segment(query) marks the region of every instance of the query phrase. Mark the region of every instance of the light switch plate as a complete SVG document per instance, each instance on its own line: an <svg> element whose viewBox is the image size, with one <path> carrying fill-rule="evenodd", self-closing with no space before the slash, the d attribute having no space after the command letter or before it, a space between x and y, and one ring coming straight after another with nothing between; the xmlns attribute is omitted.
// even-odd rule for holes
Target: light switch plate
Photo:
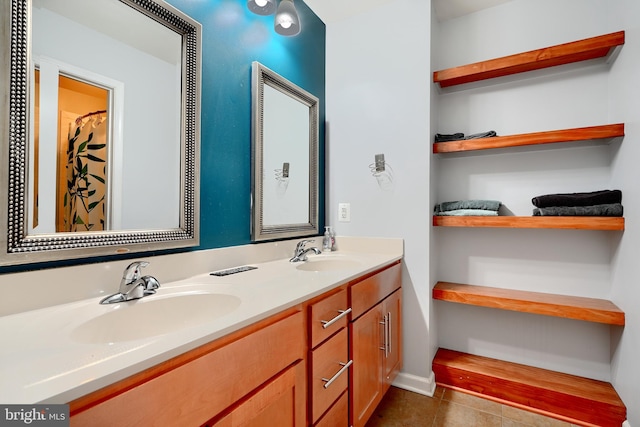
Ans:
<svg viewBox="0 0 640 427"><path fill-rule="evenodd" d="M338 208L338 221L341 222L350 222L351 218L350 209L350 203L339 203Z"/></svg>

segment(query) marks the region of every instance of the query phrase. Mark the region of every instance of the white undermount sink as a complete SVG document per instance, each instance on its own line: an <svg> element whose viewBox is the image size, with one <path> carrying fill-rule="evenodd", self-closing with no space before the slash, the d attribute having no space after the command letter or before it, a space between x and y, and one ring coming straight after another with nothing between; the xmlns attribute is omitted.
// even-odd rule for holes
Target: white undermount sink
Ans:
<svg viewBox="0 0 640 427"><path fill-rule="evenodd" d="M300 263L296 268L303 271L313 271L317 272L322 271L332 271L349 269L357 267L361 265L360 261L340 256L324 256L320 255L317 257L309 256L307 261Z"/></svg>
<svg viewBox="0 0 640 427"><path fill-rule="evenodd" d="M152 337L178 331L182 329L199 325L230 313L240 306L241 299L232 295L213 293L195 292L153 296L140 299L116 304L107 312L84 322L74 329L71 334L71 338L75 341L85 343L108 343L126 341Z"/></svg>

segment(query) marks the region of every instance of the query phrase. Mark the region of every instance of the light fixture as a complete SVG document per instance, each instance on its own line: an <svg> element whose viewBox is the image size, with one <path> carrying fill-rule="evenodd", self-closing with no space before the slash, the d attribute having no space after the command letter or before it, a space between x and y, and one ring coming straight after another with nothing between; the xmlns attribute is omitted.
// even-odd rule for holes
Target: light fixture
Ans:
<svg viewBox="0 0 640 427"><path fill-rule="evenodd" d="M259 15L270 15L274 13L276 9L276 0L247 0L247 6L250 11Z"/></svg>
<svg viewBox="0 0 640 427"><path fill-rule="evenodd" d="M292 36L297 35L300 31L300 22L293 0L281 0L277 10L274 23L275 31L279 34L287 36Z"/></svg>
<svg viewBox="0 0 640 427"><path fill-rule="evenodd" d="M293 0L281 0L276 10L276 2L279 0L247 0L247 6L249 10L259 15L270 15L276 12L274 23L275 30L278 34L286 36L293 36L299 34L301 28L298 14Z"/></svg>

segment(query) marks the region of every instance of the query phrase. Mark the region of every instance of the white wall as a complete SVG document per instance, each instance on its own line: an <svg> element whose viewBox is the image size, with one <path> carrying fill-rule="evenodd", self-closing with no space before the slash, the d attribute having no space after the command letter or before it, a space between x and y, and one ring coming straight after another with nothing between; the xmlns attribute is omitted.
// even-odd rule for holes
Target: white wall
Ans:
<svg viewBox="0 0 640 427"><path fill-rule="evenodd" d="M413 383L404 385L428 393L432 355L429 346L429 307L430 303L429 258L430 203L429 199L430 105L430 3L422 0L397 0L381 5L355 17L327 25L327 36L327 224L335 226L338 235L397 237L405 239L405 266L403 284L404 358L403 381ZM374 154L383 153L394 174L393 186L389 189L381 188L369 170L369 164L374 163ZM337 209L340 202L351 203L351 222L337 222Z"/></svg>
<svg viewBox="0 0 640 427"><path fill-rule="evenodd" d="M434 51L434 69L442 69L626 29L628 39L619 56L609 64L598 61L520 75L441 91L437 96L437 116L435 132L450 133L456 132L473 133L492 129L503 135L623 122L626 126L626 137L606 146L579 144L564 148L502 150L478 155L439 155L434 163L435 196L440 201L476 198L501 200L514 215L532 215L531 197L542 194L620 188L623 192L626 222L625 233L592 231L480 229L434 229L435 269L438 280L610 299L626 312L627 325L623 328L439 302L434 303L439 346L613 382L628 407L630 425L640 425L640 369L636 366L640 347L640 316L636 313L640 296L633 269L638 254L635 221L640 198L637 182L637 143L640 96L637 81L640 67L639 30L640 5L633 0L614 2L603 0L515 0L506 4L439 24L436 29L438 44Z"/></svg>
<svg viewBox="0 0 640 427"><path fill-rule="evenodd" d="M612 183L623 190L626 221L626 229L620 240L612 244L612 284L611 299L626 312L626 325L623 330L616 328L612 334L612 383L627 405L629 422L633 426L640 426L640 367L638 363L640 351L640 289L637 285L637 268L640 257L640 228L637 221L640 216L640 191L638 185L639 175L638 160L640 156L640 87L638 80L640 73L640 3L636 0L620 0L610 4L609 24L612 31L624 28L626 42L611 70L609 82L609 112L611 121L624 122L626 135L623 142L615 153L612 162L613 166Z"/></svg>

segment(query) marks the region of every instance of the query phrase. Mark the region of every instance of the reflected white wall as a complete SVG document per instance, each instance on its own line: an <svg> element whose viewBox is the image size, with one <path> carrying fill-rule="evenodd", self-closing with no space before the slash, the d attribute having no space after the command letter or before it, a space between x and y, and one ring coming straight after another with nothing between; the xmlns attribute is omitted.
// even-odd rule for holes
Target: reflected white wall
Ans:
<svg viewBox="0 0 640 427"><path fill-rule="evenodd" d="M265 83L263 99L263 199L263 226L287 224L304 224L310 222L309 207L309 171L310 153L309 146L310 126L309 107L270 86ZM281 176L284 163L288 163L288 177Z"/></svg>
<svg viewBox="0 0 640 427"><path fill-rule="evenodd" d="M46 56L97 74L109 77L124 84L123 120L124 162L119 173L123 183L120 189L122 213L121 229L160 229L175 228L179 225L180 163L180 146L175 142L180 140L181 90L181 63L168 61L128 45L106 35L43 8L33 7L33 57ZM173 48L165 45L165 49L181 51L180 38L173 39Z"/></svg>

